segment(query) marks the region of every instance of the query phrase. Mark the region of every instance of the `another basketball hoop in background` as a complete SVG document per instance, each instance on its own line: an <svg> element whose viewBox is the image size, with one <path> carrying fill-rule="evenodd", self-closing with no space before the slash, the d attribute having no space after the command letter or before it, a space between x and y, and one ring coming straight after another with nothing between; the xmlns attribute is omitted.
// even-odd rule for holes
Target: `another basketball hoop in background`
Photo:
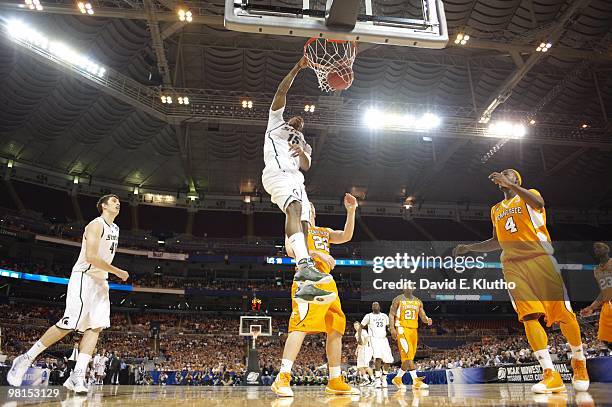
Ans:
<svg viewBox="0 0 612 407"><path fill-rule="evenodd" d="M325 92L330 92L349 88L354 80L354 76L352 67L356 56L356 45L355 41L334 40L322 38L310 38L306 43L304 47L304 54L308 62L308 66L315 71L318 81L320 89Z"/></svg>
<svg viewBox="0 0 612 407"><path fill-rule="evenodd" d="M250 325L250 333L253 339L252 340L252 349L256 349L256 341L259 336L261 333L261 325Z"/></svg>

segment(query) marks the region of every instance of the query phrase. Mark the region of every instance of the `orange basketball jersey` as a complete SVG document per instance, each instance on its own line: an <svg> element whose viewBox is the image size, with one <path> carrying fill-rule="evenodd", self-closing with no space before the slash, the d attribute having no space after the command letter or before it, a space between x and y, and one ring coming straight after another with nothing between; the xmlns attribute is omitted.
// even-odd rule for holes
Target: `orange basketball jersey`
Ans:
<svg viewBox="0 0 612 407"><path fill-rule="evenodd" d="M309 252L314 251L324 252L326 254L330 254L329 246L330 230L329 228L319 227L309 227L308 241L308 248ZM327 264L319 261L315 259L315 263L318 270L325 273L329 273L332 271Z"/></svg>
<svg viewBox="0 0 612 407"><path fill-rule="evenodd" d="M397 327L411 328L414 329L418 328L418 323L419 311L422 306L422 301L415 297L416 298L411 299L407 299L399 300L398 308L397 308L395 321Z"/></svg>
<svg viewBox="0 0 612 407"><path fill-rule="evenodd" d="M533 257L541 255L551 255L553 250L549 233L546 227L546 208L536 209L529 205L517 195L511 199L502 201L492 207L491 212L491 218L498 240L503 251L502 260L513 260ZM538 191L534 189L529 190L535 194L540 195Z"/></svg>

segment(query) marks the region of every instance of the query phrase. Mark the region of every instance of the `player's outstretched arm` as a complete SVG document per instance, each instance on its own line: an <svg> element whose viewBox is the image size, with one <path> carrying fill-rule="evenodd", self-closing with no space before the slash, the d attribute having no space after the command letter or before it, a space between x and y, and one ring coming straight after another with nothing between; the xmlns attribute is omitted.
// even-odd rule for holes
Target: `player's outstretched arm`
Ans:
<svg viewBox="0 0 612 407"><path fill-rule="evenodd" d="M513 191L523 200L532 207L537 209L541 209L545 207L545 202L543 198L537 191L524 188L517 184L510 181L506 176L498 172L494 172L488 176L492 182L505 188L507 188Z"/></svg>
<svg viewBox="0 0 612 407"><path fill-rule="evenodd" d="M125 282L129 276L127 272L111 265L99 257L98 252L102 234L103 232L103 226L98 222L91 221L85 229L85 238L87 242L85 255L86 261L98 269L102 270L115 275Z"/></svg>
<svg viewBox="0 0 612 407"><path fill-rule="evenodd" d="M358 204L357 199L349 193L346 193L344 199L344 205L347 211L347 215L344 230L332 230L330 233L330 243L335 244L340 244L348 242L352 239L354 231L355 223L355 215Z"/></svg>
<svg viewBox="0 0 612 407"><path fill-rule="evenodd" d="M303 69L307 67L307 62L305 57L302 57L280 83L277 90L272 103L271 110L275 111L285 107L286 103L286 96L295 78L299 72Z"/></svg>
<svg viewBox="0 0 612 407"><path fill-rule="evenodd" d="M453 255L454 257L469 253L470 252L489 252L501 249L497 236L496 231L494 226L493 231L493 235L490 239L480 242L466 245L462 244L457 245L453 250Z"/></svg>
<svg viewBox="0 0 612 407"><path fill-rule="evenodd" d="M603 296L601 292L600 292L598 296L594 301L594 302L585 308L580 311L580 315L584 317L592 315L595 312L599 310L602 306L604 301L603 300Z"/></svg>

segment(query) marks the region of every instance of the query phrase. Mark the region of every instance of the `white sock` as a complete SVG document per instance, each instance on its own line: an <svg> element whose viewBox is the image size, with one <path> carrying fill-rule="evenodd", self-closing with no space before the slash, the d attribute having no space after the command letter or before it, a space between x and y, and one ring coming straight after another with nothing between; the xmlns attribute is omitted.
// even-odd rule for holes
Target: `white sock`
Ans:
<svg viewBox="0 0 612 407"><path fill-rule="evenodd" d="M91 359L91 355L86 354L82 352L77 356L77 359L74 371L77 372L85 374L87 370L88 365Z"/></svg>
<svg viewBox="0 0 612 407"><path fill-rule="evenodd" d="M535 350L534 354L538 360L543 370L544 369L550 369L554 370L554 366L548 349L544 349L536 351Z"/></svg>
<svg viewBox="0 0 612 407"><path fill-rule="evenodd" d="M296 263L306 258L310 258L306 244L304 235L301 231L290 236L288 239L293 250L295 257Z"/></svg>
<svg viewBox="0 0 612 407"><path fill-rule="evenodd" d="M405 371L400 368L397 372L396 377L402 378L405 372Z"/></svg>
<svg viewBox="0 0 612 407"><path fill-rule="evenodd" d="M39 339L26 353L26 354L31 361L33 361L47 348Z"/></svg>
<svg viewBox="0 0 612 407"><path fill-rule="evenodd" d="M339 366L335 367L329 367L329 375L330 379L334 379L335 378L340 377L341 373L341 367Z"/></svg>
<svg viewBox="0 0 612 407"><path fill-rule="evenodd" d="M414 381L417 377L417 373L416 368L415 370L411 370L409 371L410 375L413 380Z"/></svg>
<svg viewBox="0 0 612 407"><path fill-rule="evenodd" d="M581 344L577 346L572 346L570 343L570 347L572 351L572 358L578 360L584 360L586 359L583 351L583 347L582 342Z"/></svg>
<svg viewBox="0 0 612 407"><path fill-rule="evenodd" d="M292 367L293 365L293 361L286 359L282 359L281 363L281 367L280 372L283 373L291 373Z"/></svg>

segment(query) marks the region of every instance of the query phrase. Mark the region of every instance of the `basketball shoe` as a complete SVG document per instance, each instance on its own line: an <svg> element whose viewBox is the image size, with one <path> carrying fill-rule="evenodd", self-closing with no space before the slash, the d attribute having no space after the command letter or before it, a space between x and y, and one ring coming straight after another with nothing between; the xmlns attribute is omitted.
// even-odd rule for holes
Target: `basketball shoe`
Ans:
<svg viewBox="0 0 612 407"><path fill-rule="evenodd" d="M357 389L347 384L342 376L328 380L329 381L325 389L325 393L333 395L360 395L360 391Z"/></svg>
<svg viewBox="0 0 612 407"><path fill-rule="evenodd" d="M276 376L275 380L271 386L271 390L276 394L281 397L293 397L294 395L292 390L290 386L291 378L291 373L281 372Z"/></svg>
<svg viewBox="0 0 612 407"><path fill-rule="evenodd" d="M532 386L532 390L534 393L543 394L556 393L566 391L566 389L560 374L558 372L551 369L545 369L542 381Z"/></svg>

